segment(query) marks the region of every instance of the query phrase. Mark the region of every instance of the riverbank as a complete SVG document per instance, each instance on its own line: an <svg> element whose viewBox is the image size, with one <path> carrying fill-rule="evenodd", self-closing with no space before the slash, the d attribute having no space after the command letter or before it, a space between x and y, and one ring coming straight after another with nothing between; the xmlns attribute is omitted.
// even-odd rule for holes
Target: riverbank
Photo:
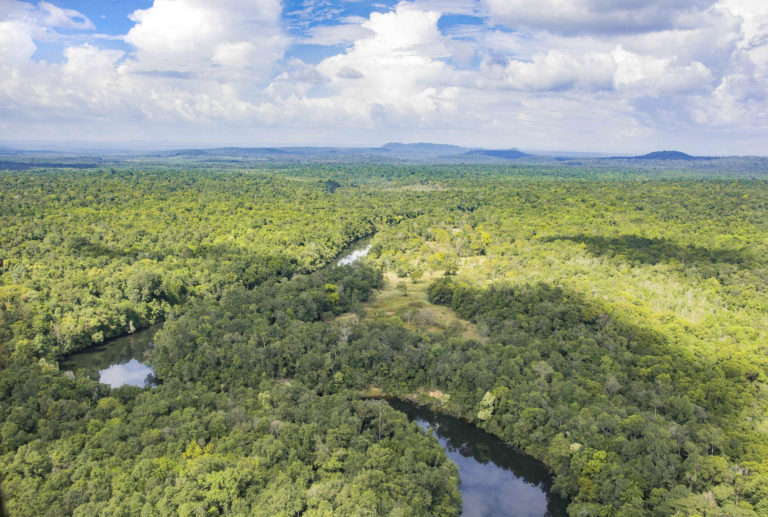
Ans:
<svg viewBox="0 0 768 517"><path fill-rule="evenodd" d="M459 489L462 495L463 505L462 517L515 517L523 515L533 517L567 517L567 502L550 491L552 481L546 466L533 457L511 447L498 438L461 419L430 410L425 406L397 399L387 398L388 405L404 414L428 433L432 431L449 458L458 466L460 479Z"/></svg>

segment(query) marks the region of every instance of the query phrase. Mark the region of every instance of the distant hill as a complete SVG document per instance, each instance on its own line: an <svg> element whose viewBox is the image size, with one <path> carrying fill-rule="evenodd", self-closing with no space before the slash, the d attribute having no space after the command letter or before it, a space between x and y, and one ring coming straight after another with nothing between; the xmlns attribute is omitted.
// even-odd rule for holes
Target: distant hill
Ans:
<svg viewBox="0 0 768 517"><path fill-rule="evenodd" d="M192 157L214 157L218 156L247 158L248 157L256 157L271 154L285 154L286 150L271 148L247 148L225 147L223 148L201 149L185 149L174 151L167 151L155 153L156 155L161 156Z"/></svg>
<svg viewBox="0 0 768 517"><path fill-rule="evenodd" d="M156 152L153 156L164 157L201 158L227 158L273 160L341 160L364 161L375 160L396 161L409 160L430 160L457 157L469 150L463 147L443 144L419 143L406 144L402 143L388 143L383 146L374 148L315 147L262 147L246 148L228 147L204 149L186 149Z"/></svg>
<svg viewBox="0 0 768 517"><path fill-rule="evenodd" d="M44 161L38 160L22 161L23 159L18 160L20 161L0 160L0 170L17 170L40 169L65 168L79 169L94 168L103 165L99 162L64 161L58 162Z"/></svg>
<svg viewBox="0 0 768 517"><path fill-rule="evenodd" d="M522 152L516 149L496 150L476 149L464 153L464 156L485 156L504 159L516 159L533 156L532 155Z"/></svg>
<svg viewBox="0 0 768 517"><path fill-rule="evenodd" d="M694 156L678 151L664 150L666 151L658 151L639 156L628 158L634 160L680 160L684 161L705 160L709 160L713 157Z"/></svg>
<svg viewBox="0 0 768 517"><path fill-rule="evenodd" d="M168 160L184 162L218 164L224 166L253 163L340 163L395 164L468 164L557 166L559 170L566 167L614 168L633 174L639 170L657 171L680 170L698 171L707 174L732 175L749 174L768 178L768 156L693 156L679 151L665 150L638 156L609 156L592 153L532 151L528 153L515 149L489 149L423 142L413 143L392 142L378 147L315 147L311 146L187 148L131 152L119 149L116 144L113 150L98 152L94 148L81 151L20 150L0 141L0 170L22 170L40 168L84 168L103 167L144 160Z"/></svg>
<svg viewBox="0 0 768 517"><path fill-rule="evenodd" d="M250 148L228 147L201 149L180 149L151 153L150 156L201 159L209 158L216 159L229 158L242 159L304 161L318 161L329 160L333 161L436 162L448 163L474 161L481 163L491 162L495 159L510 160L537 156L514 149L492 149L472 148L454 145L423 142L411 143L390 142L378 147L310 147L306 146L286 147L254 147Z"/></svg>
<svg viewBox="0 0 768 517"><path fill-rule="evenodd" d="M466 148L458 146L446 144L425 143L421 142L408 144L402 143L388 143L382 146L380 149L388 151L407 152L419 152L438 153L453 154L465 152Z"/></svg>
<svg viewBox="0 0 768 517"><path fill-rule="evenodd" d="M404 143L392 142L379 147L346 148L342 147L261 147L246 148L229 147L202 149L181 149L152 153L151 156L199 159L215 159L220 160L226 158L244 160L251 159L271 161L319 161L328 160L332 161L437 162L472 162L485 163L497 160L511 160L535 156L515 149L491 149L471 148L454 145L421 142L415 143Z"/></svg>

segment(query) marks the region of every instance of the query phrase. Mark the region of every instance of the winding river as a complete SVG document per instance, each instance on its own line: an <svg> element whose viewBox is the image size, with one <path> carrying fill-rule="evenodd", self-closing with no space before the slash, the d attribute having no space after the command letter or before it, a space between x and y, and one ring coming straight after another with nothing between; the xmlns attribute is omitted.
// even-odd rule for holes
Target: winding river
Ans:
<svg viewBox="0 0 768 517"><path fill-rule="evenodd" d="M146 362L146 356L154 344L154 335L163 325L158 324L130 335L108 340L101 344L89 348L64 358L60 364L62 371L85 371L89 374L98 374L99 382L109 385L114 388L126 385L142 387L153 384L153 377L147 377L154 374L152 367ZM365 237L355 241L344 249L331 264L338 266L350 265L366 255L371 250L371 237Z"/></svg>
<svg viewBox="0 0 768 517"><path fill-rule="evenodd" d="M449 458L458 466L463 504L462 517L565 517L567 502L550 492L551 479L545 466L534 458L513 449L497 438L464 421L398 400L387 400L393 408L406 414L410 421L416 422L423 430L433 432Z"/></svg>
<svg viewBox="0 0 768 517"><path fill-rule="evenodd" d="M405 414L427 432L433 432L450 459L458 466L464 517L566 517L566 502L549 492L550 480L545 466L531 457L516 451L501 441L466 422L397 400L388 400L391 406ZM127 336L111 340L65 358L61 363L62 370L98 372L99 381L115 388L124 385L143 386L151 385L153 369L146 361L146 356L154 344L154 335L162 325L156 325ZM368 253L371 247L370 237L354 242L333 262L337 266L350 265Z"/></svg>

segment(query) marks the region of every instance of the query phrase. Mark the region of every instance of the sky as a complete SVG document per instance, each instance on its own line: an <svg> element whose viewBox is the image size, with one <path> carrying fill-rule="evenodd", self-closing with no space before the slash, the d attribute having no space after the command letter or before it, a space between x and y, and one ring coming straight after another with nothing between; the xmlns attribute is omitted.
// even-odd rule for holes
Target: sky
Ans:
<svg viewBox="0 0 768 517"><path fill-rule="evenodd" d="M56 142L135 143L149 147L303 145L368 146L391 142L434 142L491 148L634 153L670 148L698 154L768 154L768 0L428 0L367 2L350 0L94 0L40 1L0 0L0 142Z"/></svg>

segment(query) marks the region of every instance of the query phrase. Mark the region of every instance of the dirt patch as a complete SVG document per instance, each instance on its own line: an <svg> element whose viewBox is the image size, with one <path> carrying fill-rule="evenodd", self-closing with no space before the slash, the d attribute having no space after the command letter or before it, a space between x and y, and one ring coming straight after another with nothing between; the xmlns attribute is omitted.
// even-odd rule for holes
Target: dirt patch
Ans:
<svg viewBox="0 0 768 517"><path fill-rule="evenodd" d="M434 389L428 391L428 395L433 398L437 399L442 400L445 394L440 390Z"/></svg>

